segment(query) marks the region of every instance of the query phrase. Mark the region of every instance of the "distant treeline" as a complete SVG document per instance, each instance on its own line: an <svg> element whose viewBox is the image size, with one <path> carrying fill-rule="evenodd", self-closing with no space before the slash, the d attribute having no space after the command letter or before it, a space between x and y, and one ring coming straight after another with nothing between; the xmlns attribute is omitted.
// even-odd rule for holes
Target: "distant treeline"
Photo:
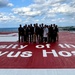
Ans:
<svg viewBox="0 0 75 75"><path fill-rule="evenodd" d="M75 27L73 26L69 26L65 27L59 27L60 30L64 30L71 31L75 31Z"/></svg>

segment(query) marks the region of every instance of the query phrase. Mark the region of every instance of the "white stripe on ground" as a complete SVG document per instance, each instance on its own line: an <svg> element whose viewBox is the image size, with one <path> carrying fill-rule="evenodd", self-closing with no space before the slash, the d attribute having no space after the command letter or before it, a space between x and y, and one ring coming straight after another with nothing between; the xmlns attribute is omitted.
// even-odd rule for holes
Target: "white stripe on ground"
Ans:
<svg viewBox="0 0 75 75"><path fill-rule="evenodd" d="M0 75L75 75L75 69L0 69Z"/></svg>
<svg viewBox="0 0 75 75"><path fill-rule="evenodd" d="M70 33L75 33L75 31L70 31Z"/></svg>
<svg viewBox="0 0 75 75"><path fill-rule="evenodd" d="M9 34L0 34L0 37L6 37L15 36L13 35L18 36L18 33L11 33Z"/></svg>
<svg viewBox="0 0 75 75"><path fill-rule="evenodd" d="M7 34L0 34L0 42L17 42L18 40L18 33L13 33L9 34L5 35ZM14 37L14 35L15 35L15 36Z"/></svg>
<svg viewBox="0 0 75 75"><path fill-rule="evenodd" d="M17 42L18 41L18 37L0 37L0 42Z"/></svg>

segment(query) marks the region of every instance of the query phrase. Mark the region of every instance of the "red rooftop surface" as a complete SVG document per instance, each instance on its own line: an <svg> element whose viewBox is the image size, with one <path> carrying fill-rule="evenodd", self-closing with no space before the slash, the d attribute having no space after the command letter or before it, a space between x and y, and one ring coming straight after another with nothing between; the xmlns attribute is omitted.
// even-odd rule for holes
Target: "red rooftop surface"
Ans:
<svg viewBox="0 0 75 75"><path fill-rule="evenodd" d="M1 70L2 68L13 69L11 68L18 69L50 69L54 68L53 69L57 68L61 69L62 68L75 68L75 34L74 32L62 31L63 32L59 32L59 40L54 43L31 43L17 42L19 41L15 38L18 38L18 34L16 33L0 33L0 66ZM7 39L2 39L2 38L6 38ZM13 39L14 41L11 40ZM15 39L17 40L14 40ZM3 41L4 40L6 41ZM10 40L12 41L9 41Z"/></svg>

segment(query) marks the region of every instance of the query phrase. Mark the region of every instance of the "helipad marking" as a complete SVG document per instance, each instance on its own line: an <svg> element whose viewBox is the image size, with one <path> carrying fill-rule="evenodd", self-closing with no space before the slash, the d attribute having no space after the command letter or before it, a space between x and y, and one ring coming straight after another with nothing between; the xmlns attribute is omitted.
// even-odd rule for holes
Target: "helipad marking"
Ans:
<svg viewBox="0 0 75 75"><path fill-rule="evenodd" d="M0 42L17 42L18 40L18 33L12 33L8 34L0 34Z"/></svg>
<svg viewBox="0 0 75 75"><path fill-rule="evenodd" d="M13 37L17 38L18 41L18 39L18 34L14 33L6 33L6 34L4 33L3 36L1 35L2 36L0 37L5 37L5 38L5 39L1 38L4 40L3 41L6 39L7 38L5 36L7 36L7 37L11 39L9 39L8 40L8 42L4 42L0 42L0 69L16 69L14 68L19 69L53 69L51 68L55 69L59 69L57 68L63 69L61 68L65 69L64 68L70 69L75 68L75 44L74 39L75 41L75 35L69 32L60 32L59 35L59 41L54 42L56 43L51 42L53 43L31 43L19 42L21 43L17 42L10 42L9 41L10 40L12 41L14 39L12 39L9 37ZM5 35L4 34L6 35L4 36Z"/></svg>

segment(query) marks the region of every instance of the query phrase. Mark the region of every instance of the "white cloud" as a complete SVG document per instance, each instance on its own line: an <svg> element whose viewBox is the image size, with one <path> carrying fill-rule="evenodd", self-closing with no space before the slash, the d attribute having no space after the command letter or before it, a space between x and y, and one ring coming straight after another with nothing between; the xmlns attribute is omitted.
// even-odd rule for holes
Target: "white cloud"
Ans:
<svg viewBox="0 0 75 75"><path fill-rule="evenodd" d="M49 10L49 13L56 13L54 14L59 13L66 15L71 15L75 13L75 8L70 6L71 5L66 4L62 4Z"/></svg>
<svg viewBox="0 0 75 75"><path fill-rule="evenodd" d="M68 6L70 5L64 4L62 5L60 6L62 7L59 7L58 11L64 13L71 13L75 12L75 8Z"/></svg>
<svg viewBox="0 0 75 75"><path fill-rule="evenodd" d="M39 11L29 11L31 12L27 12L23 15L28 16L34 17L38 15L39 16L41 12Z"/></svg>
<svg viewBox="0 0 75 75"><path fill-rule="evenodd" d="M13 21L18 22L16 21L21 22L21 19L16 17L10 13L11 14L1 13L0 14L0 22L9 22Z"/></svg>
<svg viewBox="0 0 75 75"><path fill-rule="evenodd" d="M64 18L56 18L58 19L53 19L50 21L57 22L59 23L60 22L64 22L68 21Z"/></svg>
<svg viewBox="0 0 75 75"><path fill-rule="evenodd" d="M0 13L0 18L2 18L4 14L2 13Z"/></svg>
<svg viewBox="0 0 75 75"><path fill-rule="evenodd" d="M7 0L0 0L0 8L5 7L10 7L14 5Z"/></svg>
<svg viewBox="0 0 75 75"><path fill-rule="evenodd" d="M75 7L75 0L73 0L68 4L72 7Z"/></svg>
<svg viewBox="0 0 75 75"><path fill-rule="evenodd" d="M50 0L55 3L59 3L67 1L68 0L53 0L55 1Z"/></svg>
<svg viewBox="0 0 75 75"><path fill-rule="evenodd" d="M33 20L39 22L37 19L37 18L34 17L39 17L40 22L41 21L43 21L48 22L45 20L51 19L53 20L51 21L56 21L56 19L52 19L53 18L54 18L58 15L56 14L60 14L60 13L64 15L65 15L69 16L67 15L75 12L75 8L71 7L69 4L65 3L62 3L66 1L67 0L53 0L55 1L51 0L34 0L34 3L26 7L14 8L12 10L14 13L15 14L22 16L26 19L29 18L28 20L25 20L25 22L30 22L28 21L33 22ZM62 22L65 20L61 19L60 20L60 16L58 20L57 18L57 21Z"/></svg>
<svg viewBox="0 0 75 75"><path fill-rule="evenodd" d="M16 14L23 16L31 17L30 16L32 17L39 16L45 15L50 13L48 13L48 11L52 5L49 5L53 2L55 1L50 2L52 1L48 0L47 1L45 0L34 0L34 4L32 4L26 7L14 8L12 11ZM59 4L60 3L56 4L59 5ZM47 15L49 16L51 15ZM55 4L55 6L56 6L56 5Z"/></svg>
<svg viewBox="0 0 75 75"><path fill-rule="evenodd" d="M4 18L1 19L6 20L12 20L13 21L15 19L20 22L25 23L38 22L42 23L41 22L49 23L49 20L51 20L51 22L65 22L69 21L65 19L65 17L66 15L66 17L71 16L72 19L72 16L75 16L74 12L75 14L75 6L74 8L75 4L74 6L75 2L75 1L69 2L67 3L65 2L69 0L34 0L33 4L29 5L25 7L21 7L15 8L12 9L13 13L17 15L15 16L9 16L9 15L4 17ZM13 4L12 3L8 3L9 6L13 6ZM20 19L15 17L18 16L22 18ZM58 15L61 14L61 17ZM62 18L62 14L63 16L64 18ZM2 17L1 15L0 17Z"/></svg>
<svg viewBox="0 0 75 75"><path fill-rule="evenodd" d="M34 2L38 4L42 4L46 2L46 0L34 0Z"/></svg>
<svg viewBox="0 0 75 75"><path fill-rule="evenodd" d="M31 8L27 7L23 7L19 8L15 8L11 10L16 14L18 14L22 16L30 16L28 17L32 16L31 17L35 16L40 15L41 11L32 11Z"/></svg>
<svg viewBox="0 0 75 75"><path fill-rule="evenodd" d="M61 12L64 13L66 9L63 9L65 6L63 4L60 3L65 2L66 0L43 0L43 3L42 0L34 0L35 3L28 6L29 8L31 8L32 10L34 10L34 11L40 11L41 12L40 15L46 15L47 17L50 17L51 16L51 17L54 17L56 13L58 13ZM51 14L50 16L49 14ZM64 7L63 6L64 6ZM48 15L48 16L47 15Z"/></svg>
<svg viewBox="0 0 75 75"><path fill-rule="evenodd" d="M13 8L12 10L15 14L26 13L24 12L29 12L31 9L27 7L22 7L20 8Z"/></svg>
<svg viewBox="0 0 75 75"><path fill-rule="evenodd" d="M11 3L8 3L7 6L10 7L15 6Z"/></svg>

